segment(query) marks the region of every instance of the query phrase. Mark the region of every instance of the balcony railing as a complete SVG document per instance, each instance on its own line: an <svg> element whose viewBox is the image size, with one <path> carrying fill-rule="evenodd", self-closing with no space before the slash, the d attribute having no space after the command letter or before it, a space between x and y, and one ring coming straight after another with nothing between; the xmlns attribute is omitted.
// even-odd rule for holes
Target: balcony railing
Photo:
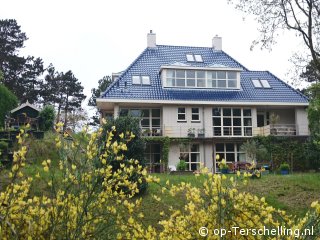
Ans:
<svg viewBox="0 0 320 240"><path fill-rule="evenodd" d="M273 125L268 125L261 127L254 128L254 136L266 136L270 135L279 136L294 136L298 135L297 132L298 127L294 124L275 124Z"/></svg>
<svg viewBox="0 0 320 240"><path fill-rule="evenodd" d="M305 136L309 135L308 126L297 125L293 124L277 124L273 125L268 125L261 127L257 127L255 128L250 126L240 127L224 127L217 129L212 127L206 128L193 127L187 126L171 126L167 125L159 126L153 126L152 128L146 127L141 127L142 136L149 137L164 136L182 138L193 137L197 138L220 137L241 137L264 136L272 135L277 136Z"/></svg>

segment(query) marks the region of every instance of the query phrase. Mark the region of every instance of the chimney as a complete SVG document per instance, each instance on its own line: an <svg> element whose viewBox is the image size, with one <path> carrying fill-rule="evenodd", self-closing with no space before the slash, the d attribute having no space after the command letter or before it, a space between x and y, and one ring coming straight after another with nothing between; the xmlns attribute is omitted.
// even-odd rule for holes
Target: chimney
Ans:
<svg viewBox="0 0 320 240"><path fill-rule="evenodd" d="M151 29L149 34L148 32L147 39L147 47L150 48L156 48L156 34L152 32L152 31Z"/></svg>
<svg viewBox="0 0 320 240"><path fill-rule="evenodd" d="M214 50L222 50L222 38L217 35L212 39L212 46Z"/></svg>

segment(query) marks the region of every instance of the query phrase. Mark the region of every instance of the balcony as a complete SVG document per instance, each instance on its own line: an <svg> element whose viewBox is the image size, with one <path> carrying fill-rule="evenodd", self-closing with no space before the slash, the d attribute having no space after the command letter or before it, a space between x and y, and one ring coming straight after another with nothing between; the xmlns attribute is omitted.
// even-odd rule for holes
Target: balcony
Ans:
<svg viewBox="0 0 320 240"><path fill-rule="evenodd" d="M254 128L253 133L254 136L267 136L271 135L276 136L294 136L298 135L298 130L297 132L298 126L294 124L275 124L273 125L268 125L261 127Z"/></svg>

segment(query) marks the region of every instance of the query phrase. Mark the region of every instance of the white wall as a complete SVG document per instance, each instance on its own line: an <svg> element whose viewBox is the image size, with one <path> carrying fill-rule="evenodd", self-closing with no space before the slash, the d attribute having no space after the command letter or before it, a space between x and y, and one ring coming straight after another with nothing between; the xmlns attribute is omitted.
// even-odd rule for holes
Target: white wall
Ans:
<svg viewBox="0 0 320 240"><path fill-rule="evenodd" d="M305 108L296 108L295 111L295 119L297 127L297 135L309 135L310 133L309 134L308 122L307 113Z"/></svg>

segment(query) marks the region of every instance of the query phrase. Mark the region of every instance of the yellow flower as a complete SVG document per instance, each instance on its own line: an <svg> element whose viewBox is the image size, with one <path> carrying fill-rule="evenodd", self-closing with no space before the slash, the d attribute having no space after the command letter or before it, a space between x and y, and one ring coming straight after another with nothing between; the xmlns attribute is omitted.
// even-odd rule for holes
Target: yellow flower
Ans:
<svg viewBox="0 0 320 240"><path fill-rule="evenodd" d="M216 160L219 161L220 159L220 155L218 154L216 154Z"/></svg>
<svg viewBox="0 0 320 240"><path fill-rule="evenodd" d="M42 169L46 172L50 171L49 170L48 166L46 166Z"/></svg>
<svg viewBox="0 0 320 240"><path fill-rule="evenodd" d="M72 170L75 170L76 169L76 165L72 164Z"/></svg>

